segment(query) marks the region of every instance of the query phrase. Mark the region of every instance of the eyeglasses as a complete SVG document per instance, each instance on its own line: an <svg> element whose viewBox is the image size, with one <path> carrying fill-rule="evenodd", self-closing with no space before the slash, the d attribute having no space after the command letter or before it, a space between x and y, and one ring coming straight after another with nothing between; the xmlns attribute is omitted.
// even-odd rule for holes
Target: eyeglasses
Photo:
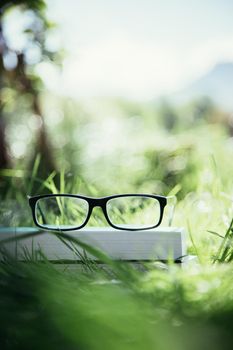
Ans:
<svg viewBox="0 0 233 350"><path fill-rule="evenodd" d="M167 197L157 195L143 194L124 194L108 196L109 197L94 198L80 195L62 194L51 194L29 197L29 203L32 210L33 219L36 225L43 229L57 231L69 231L83 228L88 222L94 207L101 207L108 224L114 228L124 230L131 230L131 231L152 229L160 225L163 217L164 209L167 203Z"/></svg>

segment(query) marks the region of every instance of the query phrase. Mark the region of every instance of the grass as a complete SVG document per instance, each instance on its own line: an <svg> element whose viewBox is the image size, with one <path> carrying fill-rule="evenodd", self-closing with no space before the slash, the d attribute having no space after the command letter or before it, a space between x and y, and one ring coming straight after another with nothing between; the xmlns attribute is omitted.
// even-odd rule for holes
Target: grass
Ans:
<svg viewBox="0 0 233 350"><path fill-rule="evenodd" d="M209 266L190 267L183 270L173 264L165 271L149 266L143 272L132 266L114 262L89 246L85 245L85 249L100 258L109 268L94 268L90 267L82 272L77 269L68 270L48 262L44 256L40 262L27 255L27 263L18 262L6 256L5 262L0 265L0 339L1 349L30 349L33 343L33 349L167 349L171 348L176 349L229 349L232 342L233 282L232 268L230 264L224 265L220 264L214 268ZM71 240L68 235L62 233L62 238L66 244L78 244L75 239Z"/></svg>
<svg viewBox="0 0 233 350"><path fill-rule="evenodd" d="M188 234L188 253L197 255L200 262L199 266L189 266L182 269L171 263L166 269L162 269L152 262L140 269L130 265L113 261L102 253L86 245L80 250L77 245L78 241L60 233L60 239L82 259L83 269L65 267L61 265L50 263L41 252L34 254L25 250L26 263L19 262L6 255L4 261L0 265L0 349L83 349L87 350L150 349L186 349L231 349L233 340L233 277L232 270L233 248L232 239L233 229L233 206L232 175L233 171L232 152L229 141L223 133L209 125L198 127L194 134L187 131L183 134L168 137L165 142L158 136L158 149L154 150L153 145L155 134L148 135L146 147L136 151L144 166L143 170L132 165L125 167L125 159L116 154L111 156L112 163L105 169L101 160L99 162L106 171L105 175L106 183L102 178L92 181L95 173L91 164L88 176L84 174L71 176L63 171L58 175L53 173L43 180L37 177L40 160L38 156L31 174L18 169L14 170L5 170L0 174L7 184L7 190L1 195L0 226L33 226L31 215L26 196L27 194L48 193L80 193L95 196L124 192L155 192L167 195L176 194L178 199L175 210L173 222L173 226L184 226ZM96 226L106 226L102 212L97 207L93 212L89 225ZM101 266L88 259L83 250L90 252L105 262L105 267ZM169 213L166 211L164 225L168 222Z"/></svg>
<svg viewBox="0 0 233 350"><path fill-rule="evenodd" d="M221 188L217 194L205 194L203 198L194 193L179 201L176 209L175 224L179 225L181 219L185 215L190 218L187 224L190 235L189 252L198 254L200 262L199 266L190 266L182 269L171 263L165 270L152 263L145 265L143 269L138 269L134 266L114 261L97 250L61 232L57 235L66 246L82 258L83 270L50 263L41 251L36 254L25 251L26 263L19 262L5 254L5 261L0 265L0 349L31 349L33 343L33 349L114 349L192 349L230 349L233 339L232 333L233 325L233 278L231 261L233 256L232 241L232 220L226 228L221 222L220 205L229 203L229 198L220 195ZM85 251L90 253L105 263L104 268L90 260L80 251L80 246ZM210 222L221 228L219 232L211 231ZM200 208L204 211L199 211L197 227L197 216L192 216L194 208ZM228 206L228 215L225 219L227 224L231 213ZM207 216L206 206L211 208L211 214ZM96 216L101 221L101 214ZM64 183L62 174L60 180ZM93 224L97 224L94 217ZM215 218L214 224L211 217ZM196 224L197 230L193 230Z"/></svg>

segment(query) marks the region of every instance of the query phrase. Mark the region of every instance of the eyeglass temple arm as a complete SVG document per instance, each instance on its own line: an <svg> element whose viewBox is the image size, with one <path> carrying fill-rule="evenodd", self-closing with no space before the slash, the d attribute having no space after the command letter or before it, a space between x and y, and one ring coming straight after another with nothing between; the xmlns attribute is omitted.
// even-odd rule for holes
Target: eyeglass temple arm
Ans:
<svg viewBox="0 0 233 350"><path fill-rule="evenodd" d="M173 224L172 223L174 217L175 207L177 203L177 199L176 196L168 196L166 197L167 201L168 205L169 203L168 219L168 225L169 227Z"/></svg>

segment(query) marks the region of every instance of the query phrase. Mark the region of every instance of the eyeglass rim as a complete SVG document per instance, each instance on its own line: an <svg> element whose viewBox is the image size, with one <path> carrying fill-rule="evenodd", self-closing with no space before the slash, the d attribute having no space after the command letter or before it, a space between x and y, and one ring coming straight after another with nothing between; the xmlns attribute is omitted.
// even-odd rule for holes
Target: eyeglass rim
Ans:
<svg viewBox="0 0 233 350"><path fill-rule="evenodd" d="M46 230L59 232L66 231L73 231L82 229L88 222L90 218L92 211L95 206L100 206L109 225L114 228L119 230L132 231L136 231L147 230L152 229L157 227L161 224L163 217L164 209L167 204L167 199L172 197L170 196L166 197L166 196L152 194L138 193L115 194L113 195L101 197L93 197L82 195L76 194L60 193L55 194L46 194L34 196L27 196L32 211L32 215L35 225L41 228ZM123 197L143 197L152 198L158 200L160 207L160 217L156 225L140 228L124 228L116 225L111 222L108 215L106 207L108 202L112 199L119 198ZM83 224L75 227L62 229L58 228L50 228L39 224L36 217L36 204L40 199L47 198L51 198L53 197L64 197L77 198L85 200L88 204L88 211L87 216Z"/></svg>

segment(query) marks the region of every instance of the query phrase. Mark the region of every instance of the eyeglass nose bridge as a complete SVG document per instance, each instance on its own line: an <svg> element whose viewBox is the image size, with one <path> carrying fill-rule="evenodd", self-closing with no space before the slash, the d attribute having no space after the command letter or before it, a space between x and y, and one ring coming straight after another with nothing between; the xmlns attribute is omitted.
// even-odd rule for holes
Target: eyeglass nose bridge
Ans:
<svg viewBox="0 0 233 350"><path fill-rule="evenodd" d="M112 224L109 221L109 220L106 209L106 204L107 202L105 198L91 198L91 201L89 201L89 213L87 222L92 214L92 210L96 207L97 207L101 208L105 218L110 225Z"/></svg>
<svg viewBox="0 0 233 350"><path fill-rule="evenodd" d="M92 198L90 202L89 203L90 208L91 210L95 207L101 207L103 209L105 207L105 203L106 201L102 198Z"/></svg>

